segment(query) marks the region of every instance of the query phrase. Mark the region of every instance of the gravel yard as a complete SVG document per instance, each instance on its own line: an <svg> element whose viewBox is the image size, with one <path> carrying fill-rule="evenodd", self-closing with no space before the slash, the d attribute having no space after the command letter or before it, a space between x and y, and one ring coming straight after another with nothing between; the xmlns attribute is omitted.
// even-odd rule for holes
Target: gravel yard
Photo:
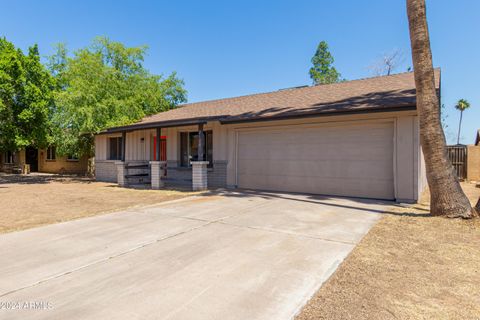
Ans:
<svg viewBox="0 0 480 320"><path fill-rule="evenodd" d="M478 288L480 281L480 221L455 220L429 216L429 196L426 194L422 202L412 208L397 208L398 213L386 214L370 231L331 277L321 288L297 317L296 320L345 319L480 319L480 292ZM480 189L473 184L464 183L462 187L474 205L480 194Z"/></svg>
<svg viewBox="0 0 480 320"><path fill-rule="evenodd" d="M49 224L81 218L138 206L144 206L185 197L195 193L173 190L142 190L122 188L112 183L97 182L91 179L83 177L51 175L46 174L14 175L0 173L0 233L4 233Z"/></svg>

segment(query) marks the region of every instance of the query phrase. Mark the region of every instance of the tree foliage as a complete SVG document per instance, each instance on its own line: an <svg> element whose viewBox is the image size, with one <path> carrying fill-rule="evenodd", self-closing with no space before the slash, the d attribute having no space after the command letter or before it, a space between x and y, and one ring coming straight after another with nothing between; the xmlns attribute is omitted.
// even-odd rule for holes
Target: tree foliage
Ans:
<svg viewBox="0 0 480 320"><path fill-rule="evenodd" d="M312 79L314 84L327 84L334 83L342 81L341 78L341 74L333 66L334 59L329 50L327 42L321 41L318 46L314 56L312 57L311 61L313 65L309 71L310 78Z"/></svg>
<svg viewBox="0 0 480 320"><path fill-rule="evenodd" d="M152 75L144 68L143 63L147 48L145 46L139 47L127 47L121 43L112 41L104 37L100 37L95 39L91 45L75 52L69 56L65 45L58 45L56 54L49 58L49 68L54 75L56 80L54 123L57 150L59 154L93 155L93 136L105 128L130 124L146 116L173 108L178 104L186 100L186 92L183 86L183 82L173 73L165 78L160 75Z"/></svg>
<svg viewBox="0 0 480 320"><path fill-rule="evenodd" d="M50 120L52 114L53 96L52 92L54 81L47 69L41 63L37 45L30 47L26 56L20 49L16 49L14 45L4 38L0 38L0 151L16 151L30 145L41 147L45 146L51 141Z"/></svg>
<svg viewBox="0 0 480 320"><path fill-rule="evenodd" d="M457 139L457 144L461 143L460 142L461 126L462 122L463 112L464 111L469 108L470 108L470 103L465 99L460 99L455 106L455 109L459 110L460 112L459 126L458 130Z"/></svg>

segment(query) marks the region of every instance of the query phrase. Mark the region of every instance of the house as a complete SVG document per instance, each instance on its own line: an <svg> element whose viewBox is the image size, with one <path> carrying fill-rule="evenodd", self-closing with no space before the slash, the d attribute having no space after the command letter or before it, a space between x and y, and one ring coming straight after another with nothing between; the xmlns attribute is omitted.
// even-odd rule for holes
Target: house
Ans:
<svg viewBox="0 0 480 320"><path fill-rule="evenodd" d="M96 180L113 181L123 186L144 183L156 188L171 184L191 185L194 190L222 187L345 196L415 202L426 185L424 163L419 141L419 125L417 116L415 86L413 72L356 80L333 84L300 87L265 93L181 105L175 109L147 117L131 125L107 129L95 137L96 168ZM436 68L436 85L440 91L440 70Z"/></svg>
<svg viewBox="0 0 480 320"><path fill-rule="evenodd" d="M468 181L475 182L480 182L480 128L476 133L475 141L474 145L470 145L466 146L467 150L467 166L466 170L467 172L466 176Z"/></svg>
<svg viewBox="0 0 480 320"><path fill-rule="evenodd" d="M56 154L55 147L51 146L46 149L39 149L31 147L15 152L9 152L0 153L0 171L7 172L16 172L23 171L24 165L28 164L31 172L57 173L64 174L86 174L88 170L88 157L85 156L80 158L81 159L71 156L60 156Z"/></svg>

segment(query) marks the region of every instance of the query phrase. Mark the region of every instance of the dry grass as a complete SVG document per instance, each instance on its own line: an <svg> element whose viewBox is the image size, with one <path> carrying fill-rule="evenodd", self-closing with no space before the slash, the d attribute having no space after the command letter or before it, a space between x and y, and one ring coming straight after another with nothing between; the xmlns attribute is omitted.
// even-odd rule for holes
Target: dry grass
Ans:
<svg viewBox="0 0 480 320"><path fill-rule="evenodd" d="M0 233L15 231L53 223L76 219L105 213L137 206L142 206L185 197L195 193L171 190L141 190L121 188L115 184L109 183L96 182L86 178L64 177L53 175L33 175L25 176L0 174Z"/></svg>
<svg viewBox="0 0 480 320"><path fill-rule="evenodd" d="M387 214L380 220L303 309L295 320L318 319L480 319L480 221L452 220L428 215L428 197L423 202L412 209L401 209L391 214ZM471 184L463 184L464 189L472 202L475 204L480 194L480 189Z"/></svg>

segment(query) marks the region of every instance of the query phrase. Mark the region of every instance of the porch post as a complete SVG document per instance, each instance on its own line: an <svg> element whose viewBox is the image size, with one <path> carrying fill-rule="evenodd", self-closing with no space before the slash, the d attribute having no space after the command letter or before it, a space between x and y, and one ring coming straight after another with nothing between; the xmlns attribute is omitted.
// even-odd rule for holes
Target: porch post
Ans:
<svg viewBox="0 0 480 320"><path fill-rule="evenodd" d="M126 145L126 131L123 131L122 134L122 150L121 161L124 162L125 162Z"/></svg>
<svg viewBox="0 0 480 320"><path fill-rule="evenodd" d="M207 173L208 173L207 169L208 161L204 161L204 153L205 139L203 129L203 124L199 124L198 129L199 129L198 150L198 157L197 161L191 161L192 169L192 189L195 191L199 191L206 190L208 186Z"/></svg>
<svg viewBox="0 0 480 320"><path fill-rule="evenodd" d="M121 160L115 162L117 174L117 181L118 185L122 187L127 186L127 181L125 177L126 173L125 159L126 141L126 131L122 132L121 154Z"/></svg>
<svg viewBox="0 0 480 320"><path fill-rule="evenodd" d="M151 185L152 189L158 190L164 186L164 181L161 179L164 175L164 170L166 165L166 161L161 161L161 127L156 128L156 143L154 151L156 155L155 160L150 162L151 172Z"/></svg>
<svg viewBox="0 0 480 320"><path fill-rule="evenodd" d="M158 127L156 130L156 151L155 149L156 155L156 161L161 161L161 127Z"/></svg>
<svg viewBox="0 0 480 320"><path fill-rule="evenodd" d="M204 148L205 144L204 137L203 124L199 124L198 129L199 138L198 141L198 157L197 161L204 161Z"/></svg>

